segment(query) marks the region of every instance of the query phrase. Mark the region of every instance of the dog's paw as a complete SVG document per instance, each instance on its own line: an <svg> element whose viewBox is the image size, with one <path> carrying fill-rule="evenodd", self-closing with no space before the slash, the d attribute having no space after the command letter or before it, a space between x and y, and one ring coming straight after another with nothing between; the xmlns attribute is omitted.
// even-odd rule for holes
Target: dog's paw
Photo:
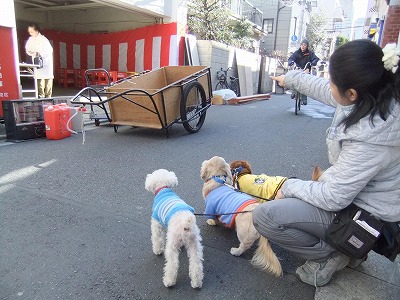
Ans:
<svg viewBox="0 0 400 300"><path fill-rule="evenodd" d="M153 253L156 255L160 255L164 253L164 250L162 249L156 249L158 250L153 249Z"/></svg>
<svg viewBox="0 0 400 300"><path fill-rule="evenodd" d="M176 283L176 281L174 280L169 279L171 278L165 278L164 276L163 282L165 287L171 287L175 285Z"/></svg>
<svg viewBox="0 0 400 300"><path fill-rule="evenodd" d="M240 248L236 248L232 247L230 251L231 255L236 256L240 256L243 252Z"/></svg>
<svg viewBox="0 0 400 300"><path fill-rule="evenodd" d="M153 245L152 249L154 254L156 255L160 255L164 253L164 247L161 245Z"/></svg>
<svg viewBox="0 0 400 300"><path fill-rule="evenodd" d="M217 222L213 219L209 219L206 221L208 225L213 226L217 225Z"/></svg>
<svg viewBox="0 0 400 300"><path fill-rule="evenodd" d="M201 288L202 286L202 281L200 280L201 281L196 280L192 280L191 283L192 288Z"/></svg>

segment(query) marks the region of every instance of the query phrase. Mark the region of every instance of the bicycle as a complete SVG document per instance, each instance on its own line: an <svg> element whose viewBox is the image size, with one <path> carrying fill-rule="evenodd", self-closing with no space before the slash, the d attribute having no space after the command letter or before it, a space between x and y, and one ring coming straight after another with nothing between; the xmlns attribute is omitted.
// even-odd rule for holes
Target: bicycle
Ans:
<svg viewBox="0 0 400 300"><path fill-rule="evenodd" d="M291 96L292 99L295 99L295 114L297 115L301 108L302 102L302 95L300 92L296 91L294 91ZM303 69L294 64L289 70L301 70L305 73L310 65L310 62L307 62L307 63ZM311 66L311 70L310 74L315 75L315 77L318 73L317 72L317 67L315 66Z"/></svg>
<svg viewBox="0 0 400 300"><path fill-rule="evenodd" d="M229 67L229 68L225 70L222 68L218 71L217 72L217 76L218 82L215 87L215 90L226 89L228 89L232 90L239 98L240 94L239 79L233 76L229 76L230 82L228 83L227 79L228 75L228 71L231 69L235 69L233 67Z"/></svg>

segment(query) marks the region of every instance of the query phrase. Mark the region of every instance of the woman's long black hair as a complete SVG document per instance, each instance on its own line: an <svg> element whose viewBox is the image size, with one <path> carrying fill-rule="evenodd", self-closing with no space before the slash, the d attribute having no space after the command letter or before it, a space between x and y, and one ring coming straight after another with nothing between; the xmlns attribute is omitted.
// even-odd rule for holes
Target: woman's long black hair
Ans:
<svg viewBox="0 0 400 300"><path fill-rule="evenodd" d="M370 114L370 121L377 113L384 121L390 113L390 103L393 98L400 103L400 67L398 67L396 73L386 70L382 61L383 55L382 49L376 44L368 40L361 40L351 41L337 48L332 55L329 62L329 71L331 80L337 87L340 94L343 96L348 89L354 89L357 93L358 97L350 114L341 122L345 124L346 129L350 126L356 123L362 118Z"/></svg>

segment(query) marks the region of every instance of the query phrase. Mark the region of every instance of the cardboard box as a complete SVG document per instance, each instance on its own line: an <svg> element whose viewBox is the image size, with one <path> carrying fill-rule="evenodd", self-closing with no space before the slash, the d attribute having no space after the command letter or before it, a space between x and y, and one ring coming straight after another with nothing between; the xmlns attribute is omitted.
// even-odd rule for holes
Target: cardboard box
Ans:
<svg viewBox="0 0 400 300"><path fill-rule="evenodd" d="M212 100L212 105L221 105L225 104L225 101L221 95L213 95Z"/></svg>

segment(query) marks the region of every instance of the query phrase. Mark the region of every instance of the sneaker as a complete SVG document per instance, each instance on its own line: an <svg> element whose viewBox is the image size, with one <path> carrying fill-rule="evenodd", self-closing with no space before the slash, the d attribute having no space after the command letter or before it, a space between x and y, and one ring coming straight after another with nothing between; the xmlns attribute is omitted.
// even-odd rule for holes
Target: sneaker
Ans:
<svg viewBox="0 0 400 300"><path fill-rule="evenodd" d="M344 268L350 262L350 258L339 252L334 252L327 258L313 261L307 260L305 264L296 269L296 275L304 282L308 284L316 287L326 285L331 279L334 273Z"/></svg>

